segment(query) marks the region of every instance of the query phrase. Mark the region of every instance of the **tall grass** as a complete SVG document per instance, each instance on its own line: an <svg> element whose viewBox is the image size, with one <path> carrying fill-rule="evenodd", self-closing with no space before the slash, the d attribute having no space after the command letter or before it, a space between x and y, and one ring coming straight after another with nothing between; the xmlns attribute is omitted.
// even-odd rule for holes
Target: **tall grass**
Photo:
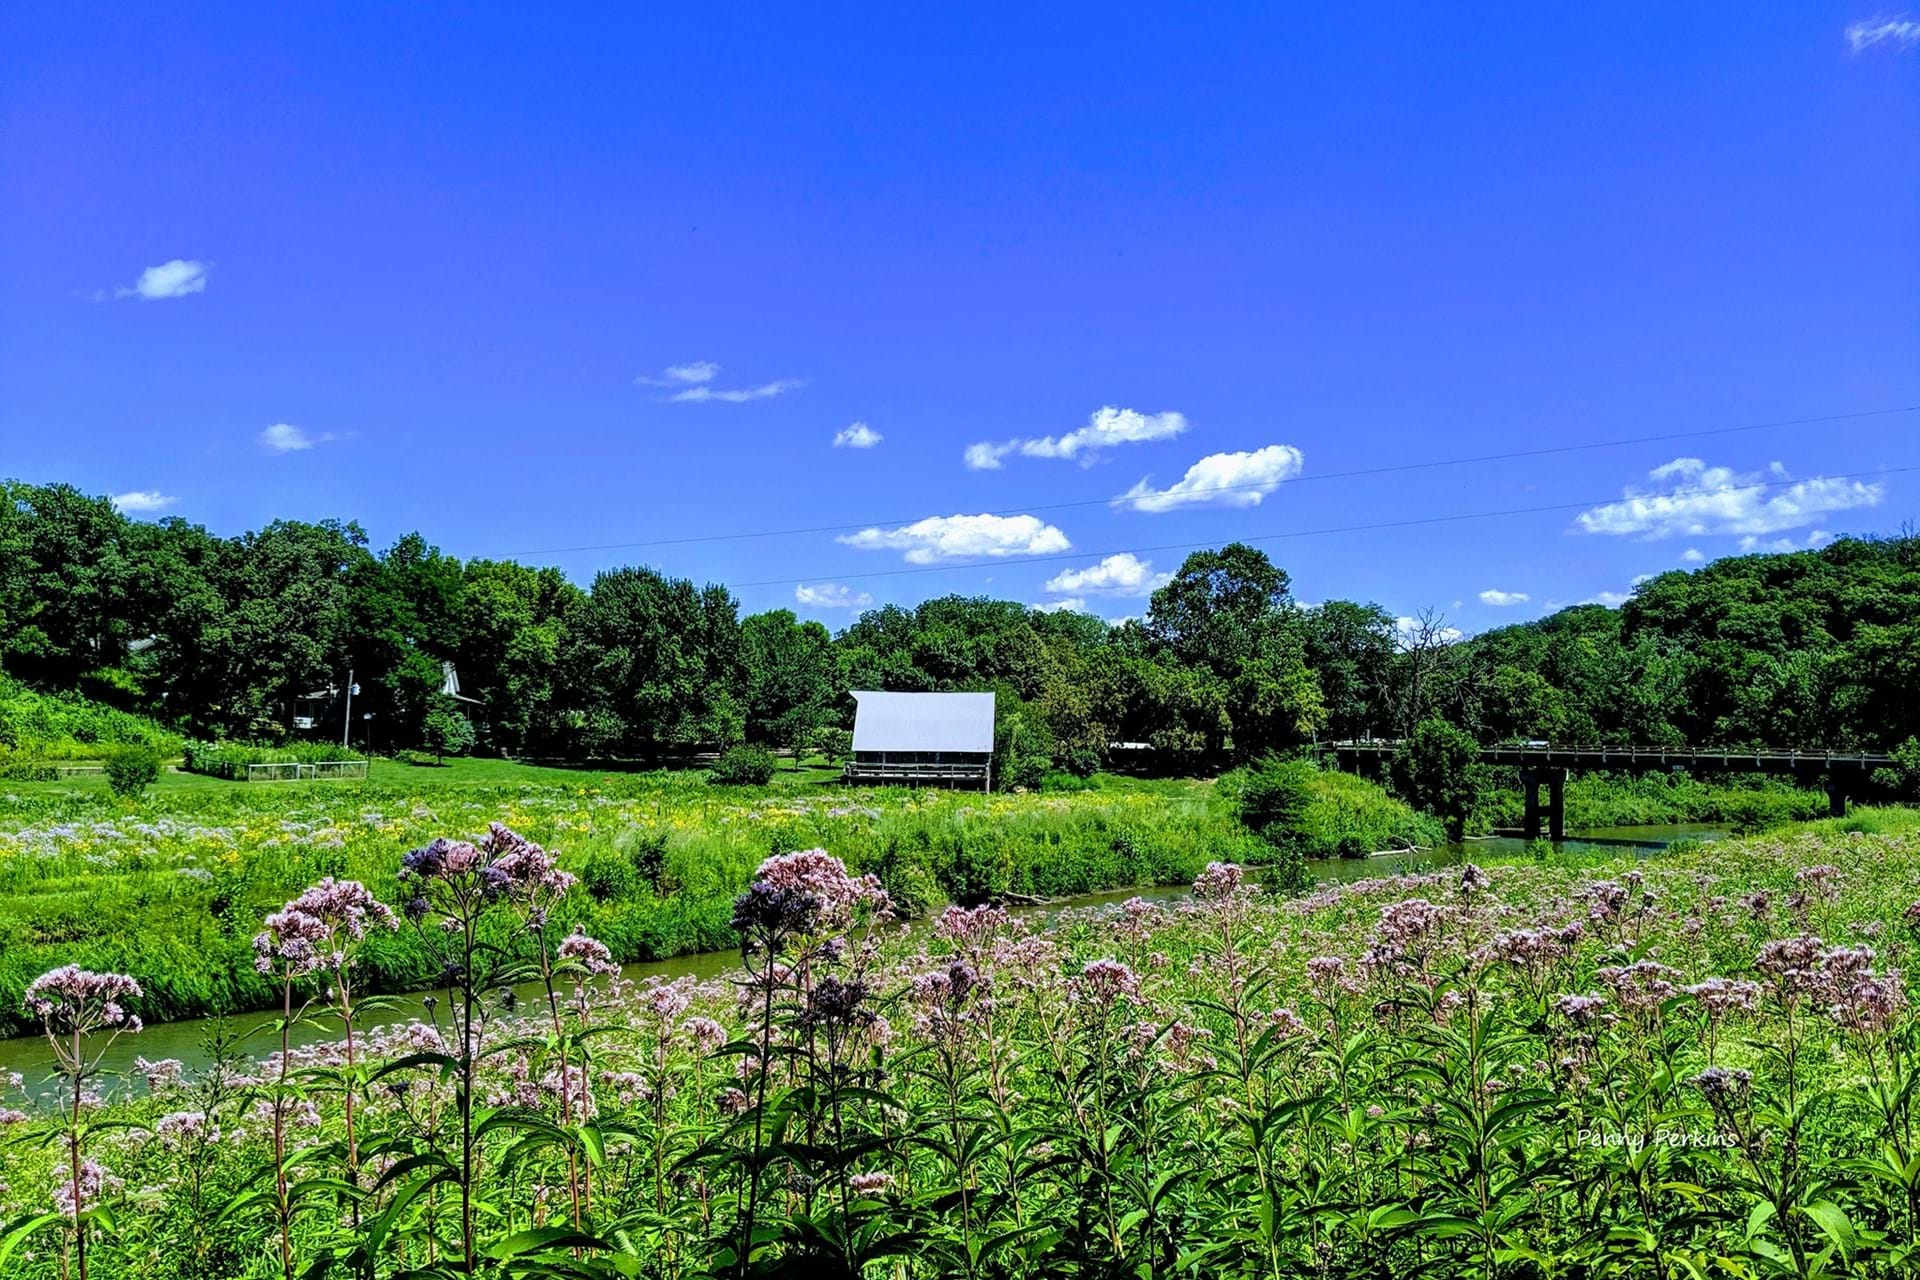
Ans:
<svg viewBox="0 0 1920 1280"><path fill-rule="evenodd" d="M263 912L324 875L361 879L395 907L402 905L391 867L393 851L447 832L474 834L497 816L549 847L585 884L556 908L555 925L600 936L623 962L733 947L730 900L765 856L798 848L823 847L858 871L877 875L906 911L923 914L945 902L1068 895L1142 884L1185 882L1211 859L1258 860L1264 853L1209 787L1113 782L1068 795L1009 795L905 790L791 792L706 786L696 775L658 773L565 786L472 785L438 790L409 786L242 787L156 793L131 806L98 798L43 796L27 799L0 821L0 1029L18 1028L18 994L35 974L61 961L132 974L147 986L147 1016L170 1019L269 1006L276 992L252 967L251 940ZM439 980L438 961L412 934L371 941L362 958L373 990L404 991Z"/></svg>

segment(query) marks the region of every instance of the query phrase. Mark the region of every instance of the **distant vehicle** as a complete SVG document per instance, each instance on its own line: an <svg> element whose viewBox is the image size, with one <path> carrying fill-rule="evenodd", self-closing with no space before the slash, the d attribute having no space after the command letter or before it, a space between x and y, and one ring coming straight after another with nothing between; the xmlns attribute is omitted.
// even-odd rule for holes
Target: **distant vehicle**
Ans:
<svg viewBox="0 0 1920 1280"><path fill-rule="evenodd" d="M1551 744L1546 740L1527 740L1523 745L1529 748L1546 748Z"/></svg>

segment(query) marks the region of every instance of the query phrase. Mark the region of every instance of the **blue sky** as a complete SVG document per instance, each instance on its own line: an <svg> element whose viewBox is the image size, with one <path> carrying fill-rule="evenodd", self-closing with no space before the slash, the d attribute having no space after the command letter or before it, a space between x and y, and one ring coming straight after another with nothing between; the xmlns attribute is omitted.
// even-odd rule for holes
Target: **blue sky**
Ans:
<svg viewBox="0 0 1920 1280"><path fill-rule="evenodd" d="M230 533L279 517L358 519L380 547L416 527L449 551L557 563L580 580L623 561L735 585L746 609L786 606L842 626L850 603L973 591L1127 616L1180 550L1104 554L1517 507L1566 510L1267 542L1304 599L1370 598L1401 614L1432 604L1469 631L1627 589L1635 576L1740 550L1895 527L1920 513L1920 473L1864 474L1920 465L1920 413L1342 480L1330 472L1920 404L1920 19L1858 5L1700 5L1581 9L1396 7L837 8L811 13L646 6L591 17L520 5L327 13L286 8L13 6L0 28L0 474L72 483ZM822 526L838 532L547 554L552 549Z"/></svg>

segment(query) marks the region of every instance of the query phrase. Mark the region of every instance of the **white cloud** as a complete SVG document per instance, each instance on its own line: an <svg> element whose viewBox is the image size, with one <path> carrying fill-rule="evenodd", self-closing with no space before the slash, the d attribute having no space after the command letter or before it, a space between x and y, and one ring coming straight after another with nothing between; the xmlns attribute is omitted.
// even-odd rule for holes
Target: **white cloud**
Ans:
<svg viewBox="0 0 1920 1280"><path fill-rule="evenodd" d="M1036 603L1030 607L1036 611L1047 613L1064 612L1089 613L1085 599L1080 597L1068 597L1062 599L1041 603Z"/></svg>
<svg viewBox="0 0 1920 1280"><path fill-rule="evenodd" d="M181 298L205 292L209 264L191 260L175 259L159 265L146 268L133 285L115 290L116 297L134 297L148 301Z"/></svg>
<svg viewBox="0 0 1920 1280"><path fill-rule="evenodd" d="M1910 49L1920 44L1920 21L1903 14L1895 16L1878 15L1873 18L1852 23L1845 28L1844 34L1852 52L1857 54L1870 47L1883 43L1891 43L1901 49Z"/></svg>
<svg viewBox="0 0 1920 1280"><path fill-rule="evenodd" d="M1105 557L1097 565L1063 571L1046 582L1044 590L1055 593L1086 593L1113 596L1146 596L1171 581L1173 575L1168 572L1154 573L1150 562L1142 560L1130 553L1123 552Z"/></svg>
<svg viewBox="0 0 1920 1280"><path fill-rule="evenodd" d="M1100 451L1119 445L1170 439L1186 431L1189 424L1182 414L1173 411L1145 415L1135 410L1106 406L1091 414L1087 425L1059 436L1015 439L999 443L981 442L970 445L962 456L970 469L999 469L1003 457L1015 452L1028 457L1079 460L1089 465Z"/></svg>
<svg viewBox="0 0 1920 1280"><path fill-rule="evenodd" d="M309 450L342 438L334 433L328 432L315 434L289 423L277 423L264 428L257 438L260 445L269 452L280 454Z"/></svg>
<svg viewBox="0 0 1920 1280"><path fill-rule="evenodd" d="M779 379L755 387L732 389L717 389L704 385L688 387L669 397L673 402L710 402L741 403L774 397L805 385L805 379Z"/></svg>
<svg viewBox="0 0 1920 1280"><path fill-rule="evenodd" d="M966 466L970 469L980 470L1001 469L1001 458L1014 450L1015 446L1012 442L1001 444L980 442L968 446L963 455Z"/></svg>
<svg viewBox="0 0 1920 1280"><path fill-rule="evenodd" d="M1492 588L1478 592L1478 599L1484 604L1496 607L1507 607L1527 603L1531 597L1526 592L1511 592Z"/></svg>
<svg viewBox="0 0 1920 1280"><path fill-rule="evenodd" d="M1637 535L1650 540L1678 535L1693 536L1764 534L1811 524L1823 514L1877 505L1885 494L1882 484L1817 476L1789 484L1762 487L1757 473L1737 473L1727 467L1710 467L1699 458L1678 458L1649 472L1655 491L1625 489L1623 500L1590 509L1576 517L1575 526L1581 532L1614 535Z"/></svg>
<svg viewBox="0 0 1920 1280"><path fill-rule="evenodd" d="M710 402L741 403L774 397L806 385L805 378L778 379L753 387L720 389L710 385L722 368L718 362L698 360L668 366L657 376L640 375L634 379L635 385L674 389L675 393L667 398L674 402Z"/></svg>
<svg viewBox="0 0 1920 1280"><path fill-rule="evenodd" d="M870 528L838 537L838 542L864 550L902 550L908 563L925 564L944 559L983 556L1036 555L1067 551L1071 545L1063 531L1030 515L1002 516L984 514L935 516L893 529Z"/></svg>
<svg viewBox="0 0 1920 1280"><path fill-rule="evenodd" d="M1803 543L1788 537L1765 539L1750 535L1741 538L1738 544L1739 550L1744 553L1786 553L1820 547L1833 540L1834 535L1828 531L1816 529L1810 532Z"/></svg>
<svg viewBox="0 0 1920 1280"><path fill-rule="evenodd" d="M835 447L866 449L876 447L884 438L882 434L874 430L866 422L856 422L836 433L832 442Z"/></svg>
<svg viewBox="0 0 1920 1280"><path fill-rule="evenodd" d="M111 500L116 509L123 513L138 513L157 512L173 505L177 502L177 498L171 495L167 495L157 490L145 490L128 492L113 496Z"/></svg>
<svg viewBox="0 0 1920 1280"><path fill-rule="evenodd" d="M841 608L854 609L865 608L874 603L871 595L838 583L823 583L814 585L802 584L796 586L795 599L800 605L818 608Z"/></svg>
<svg viewBox="0 0 1920 1280"><path fill-rule="evenodd" d="M1655 575L1650 573L1643 573L1634 576L1630 581L1630 585L1636 587L1652 580Z"/></svg>
<svg viewBox="0 0 1920 1280"><path fill-rule="evenodd" d="M1209 504L1238 507L1256 506L1282 483L1300 474L1304 461L1302 453L1292 446L1275 444L1257 450L1208 455L1189 467L1184 476L1166 489L1154 490L1144 478L1115 502L1141 512L1164 512L1185 506Z"/></svg>
<svg viewBox="0 0 1920 1280"><path fill-rule="evenodd" d="M1582 603L1600 604L1610 607L1618 607L1631 598L1631 593L1606 590L1601 590Z"/></svg>
<svg viewBox="0 0 1920 1280"><path fill-rule="evenodd" d="M657 376L639 375L634 380L636 385L663 387L681 387L691 384L702 384L712 381L722 367L715 361L696 360L668 366Z"/></svg>
<svg viewBox="0 0 1920 1280"><path fill-rule="evenodd" d="M1689 547L1681 553L1680 559L1686 563L1702 563L1705 559L1705 555L1697 548Z"/></svg>

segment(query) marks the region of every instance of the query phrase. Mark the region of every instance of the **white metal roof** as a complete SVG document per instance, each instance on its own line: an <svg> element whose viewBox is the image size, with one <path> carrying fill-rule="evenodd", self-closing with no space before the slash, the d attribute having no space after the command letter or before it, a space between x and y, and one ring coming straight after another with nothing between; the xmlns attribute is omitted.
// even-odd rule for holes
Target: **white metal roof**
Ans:
<svg viewBox="0 0 1920 1280"><path fill-rule="evenodd" d="M857 707L853 746L856 751L936 751L990 753L993 748L995 694L991 693L932 693L852 691Z"/></svg>

